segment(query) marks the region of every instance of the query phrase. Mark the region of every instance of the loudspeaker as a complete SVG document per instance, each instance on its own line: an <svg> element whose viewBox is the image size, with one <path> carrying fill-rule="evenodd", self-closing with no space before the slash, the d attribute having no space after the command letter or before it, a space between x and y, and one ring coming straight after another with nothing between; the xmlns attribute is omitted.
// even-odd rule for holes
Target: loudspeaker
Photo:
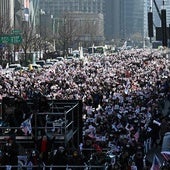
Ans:
<svg viewBox="0 0 170 170"><path fill-rule="evenodd" d="M149 37L153 37L153 13L152 12L148 12L148 35Z"/></svg>
<svg viewBox="0 0 170 170"><path fill-rule="evenodd" d="M166 19L166 11L167 10L163 9L161 11L161 19L162 33L162 46L168 47L167 46L167 32Z"/></svg>

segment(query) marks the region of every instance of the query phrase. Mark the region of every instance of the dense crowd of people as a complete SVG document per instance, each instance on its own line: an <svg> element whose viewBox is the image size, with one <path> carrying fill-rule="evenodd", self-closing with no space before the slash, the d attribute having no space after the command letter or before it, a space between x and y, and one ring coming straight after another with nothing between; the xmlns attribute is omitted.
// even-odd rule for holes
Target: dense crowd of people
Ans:
<svg viewBox="0 0 170 170"><path fill-rule="evenodd" d="M64 60L56 62L53 66L47 69L26 71L7 72L1 69L0 94L1 99L8 96L16 96L20 100L32 99L36 102L38 95L42 95L49 99L82 100L83 104L83 142L80 146L79 151L73 151L72 158L66 159L66 148L60 147L54 157L53 162L48 164L64 165L68 164L81 165L85 163L89 163L93 165L103 165L109 158L109 163L108 168L113 169L127 170L133 166L138 170L149 169L153 165L149 162L144 162L144 159L151 148L161 146L163 137L166 132L170 131L170 118L169 113L165 114L162 111L164 107L165 100L170 100L170 61L167 55L163 54L159 51L139 49L126 50L113 54L109 54L105 56L96 56L90 55L82 58L69 60ZM25 118L30 116L28 110L21 110L28 115L24 118L22 113L16 112L18 120L14 122L12 117L11 126L20 126L16 123L22 122ZM88 149L95 149L92 155Z"/></svg>

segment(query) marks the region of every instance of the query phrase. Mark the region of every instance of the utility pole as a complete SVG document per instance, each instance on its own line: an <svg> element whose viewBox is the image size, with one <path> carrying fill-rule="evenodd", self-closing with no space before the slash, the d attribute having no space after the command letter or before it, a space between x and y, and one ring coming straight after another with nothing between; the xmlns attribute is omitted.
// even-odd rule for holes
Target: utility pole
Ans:
<svg viewBox="0 0 170 170"><path fill-rule="evenodd" d="M55 43L56 45L55 40L55 32L56 32L55 28L56 22L55 23L56 17L55 19L53 15L51 15L52 23L52 31L53 39L53 43L54 51L56 51Z"/></svg>
<svg viewBox="0 0 170 170"><path fill-rule="evenodd" d="M67 56L66 51L66 16L64 16L64 35L65 33L64 37L63 48L63 54L64 58L66 58L66 54Z"/></svg>
<svg viewBox="0 0 170 170"><path fill-rule="evenodd" d="M16 23L16 8L15 4L16 5L14 0L14 17L13 15L14 19L14 29L15 31ZM13 44L13 58L11 55L12 59L11 57L11 62L15 61L15 44Z"/></svg>

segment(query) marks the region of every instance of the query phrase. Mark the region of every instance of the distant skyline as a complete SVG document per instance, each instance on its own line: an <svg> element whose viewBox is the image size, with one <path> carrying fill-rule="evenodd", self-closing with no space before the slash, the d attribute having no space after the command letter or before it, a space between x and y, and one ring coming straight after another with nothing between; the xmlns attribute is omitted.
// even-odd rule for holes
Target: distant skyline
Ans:
<svg viewBox="0 0 170 170"><path fill-rule="evenodd" d="M142 37L146 37L148 29L147 20L147 13L150 7L150 0L14 0L0 0L0 13L8 14L11 21L11 27L14 22L13 15L14 17L14 2L18 2L21 4L25 5L25 6L29 4L29 18L29 22L37 28L39 23L39 13L40 9L44 10L47 14L57 17L61 15L63 11L69 11L74 12L76 11L88 13L102 13L104 17L104 30L105 36L107 40L118 39L127 39L131 37L136 34L140 34ZM158 27L161 26L161 21L159 17L153 2L152 6L153 8L153 18L154 26ZM166 9L167 18L167 25L169 28L170 22L170 0L165 0L165 4L164 8ZM162 8L163 0L155 0L157 4L160 12ZM20 22L20 17L24 18L21 16L21 12L16 12L16 22Z"/></svg>
<svg viewBox="0 0 170 170"><path fill-rule="evenodd" d="M56 17L58 17L64 11L73 11L73 12L77 11L81 12L96 13L103 13L104 5L105 0L40 0L40 8L44 10L48 13L50 13Z"/></svg>
<svg viewBox="0 0 170 170"><path fill-rule="evenodd" d="M73 12L78 11L92 13L103 13L104 15L104 25L105 35L106 39L110 40L115 38L124 39L128 39L135 34L139 34L142 38L144 34L144 0L137 0L139 1L133 0L129 1L125 0L66 0L68 1L61 0L55 1L57 0L40 0L40 8L53 15L57 17L61 15L63 11L71 11Z"/></svg>

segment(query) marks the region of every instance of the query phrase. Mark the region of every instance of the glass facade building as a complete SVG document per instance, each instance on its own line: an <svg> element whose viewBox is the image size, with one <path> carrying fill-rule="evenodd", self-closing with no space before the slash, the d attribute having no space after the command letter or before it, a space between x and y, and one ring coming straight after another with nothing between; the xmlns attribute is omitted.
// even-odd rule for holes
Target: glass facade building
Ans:
<svg viewBox="0 0 170 170"><path fill-rule="evenodd" d="M39 0L40 4L40 10L45 12L43 13L46 15L52 16L55 23L55 31L59 29L59 25L63 25L59 22L63 19L69 14L73 19L73 15L76 22L76 23L81 23L81 25L87 25L93 21L93 23L97 23L93 29L91 27L90 32L89 34L87 31L88 30L81 29L81 34L80 39L84 41L88 41L91 36L90 34L93 34L94 40L98 42L101 40L103 41L104 39L104 0ZM78 28L80 24L77 25ZM96 30L95 32L93 30L97 29Z"/></svg>
<svg viewBox="0 0 170 170"><path fill-rule="evenodd" d="M142 0L137 0L139 1L133 0L129 1L123 0L121 6L122 6L122 10L121 11L122 15L121 17L123 22L121 22L121 26L123 31L121 34L122 38L126 38L124 39L130 38L136 34L138 34L142 36L143 38L144 30L143 31L144 23L144 1Z"/></svg>
<svg viewBox="0 0 170 170"><path fill-rule="evenodd" d="M141 35L139 36L144 37L144 31L147 26L146 23L147 21L148 20L143 18L148 16L146 12L147 10L148 1L144 0L137 0L139 1L133 0L128 1L126 0L107 0L105 4L105 16L106 14L105 20L106 18L105 25L105 34L108 38L113 39L128 39L135 35L136 34Z"/></svg>
<svg viewBox="0 0 170 170"><path fill-rule="evenodd" d="M166 14L167 18L166 16L167 21L167 25L169 28L170 22L170 1L169 0L165 0L165 4Z"/></svg>
<svg viewBox="0 0 170 170"><path fill-rule="evenodd" d="M39 5L39 0L30 0L30 23L33 27L34 28L36 29L34 30L38 29L39 21L39 8L40 10Z"/></svg>
<svg viewBox="0 0 170 170"><path fill-rule="evenodd" d="M56 17L62 15L62 12L69 11L69 12L71 11L76 12L74 11L80 12L97 13L103 13L104 4L104 0L40 0L40 8L42 9L48 13L50 13Z"/></svg>
<svg viewBox="0 0 170 170"><path fill-rule="evenodd" d="M0 0L0 16L1 24L0 22L1 26L0 24L1 29L0 32L3 33L1 32L5 33L6 30L2 30L7 28L4 27L6 27L5 24L6 22L6 25L10 25L10 27L13 27L14 25L14 1L12 0Z"/></svg>
<svg viewBox="0 0 170 170"><path fill-rule="evenodd" d="M0 13L1 21L6 21L2 23L10 23L10 27L13 29L18 29L22 27L23 21L27 21L29 24L33 26L33 28L36 28L39 23L39 0L0 0ZM2 30L1 31L2 33Z"/></svg>
<svg viewBox="0 0 170 170"><path fill-rule="evenodd" d="M1 16L5 15L5 18L9 20L12 27L14 24L14 10L15 6L19 4L20 10L16 12L16 25L23 21L25 13L22 10L24 4L29 4L29 22L34 28L38 28L40 20L40 10L44 10L46 14L53 15L54 19L62 16L64 12L73 12L73 13L77 12L95 14L102 14L103 16L104 29L104 33L106 40L121 39L129 39L134 36L138 34L142 37L146 37L148 28L147 23L147 13L149 9L151 1L149 0L0 0L0 14ZM153 8L153 18L154 26L161 27L161 21L158 14L153 2L152 6ZM164 8L166 9L167 15L167 26L170 25L170 0L164 0L165 4ZM160 11L162 8L163 0L155 0Z"/></svg>

